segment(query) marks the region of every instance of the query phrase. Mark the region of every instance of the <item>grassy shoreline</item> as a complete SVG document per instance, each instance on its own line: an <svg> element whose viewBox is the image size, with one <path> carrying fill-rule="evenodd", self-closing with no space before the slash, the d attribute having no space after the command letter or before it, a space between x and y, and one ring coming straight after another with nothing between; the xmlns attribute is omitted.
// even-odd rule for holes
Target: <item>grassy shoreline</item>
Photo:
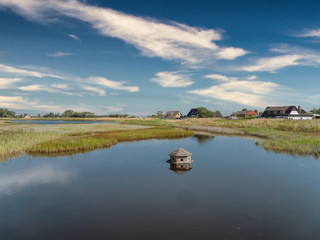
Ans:
<svg viewBox="0 0 320 240"><path fill-rule="evenodd" d="M211 134L251 137L256 137L260 139L255 143L269 151L273 151L277 153L288 153L292 155L309 156L313 156L317 158L320 156L320 120L306 121L263 119L237 120L233 121L221 119L194 119L174 120L152 119L111 119L117 121L117 123L111 124L104 124L103 121L110 121L110 118L103 118L101 123L84 124L46 125L20 125L8 124L0 121L0 160L18 156L25 152L30 153L54 153L90 150L100 148L109 147L121 142L151 139L162 139L186 137L192 136L194 132L203 132ZM98 120L95 118L90 120Z"/></svg>
<svg viewBox="0 0 320 240"><path fill-rule="evenodd" d="M248 119L232 120L205 118L201 119L191 118L192 119L174 120L145 120L141 119L129 120L123 122L127 124L133 123L137 125L148 125L152 122L153 125L178 127L189 130L196 131L205 132L213 134L234 136L253 137L261 139L255 143L268 151L273 151L277 153L287 153L294 156L296 155L303 156L312 156L316 158L320 158L320 120L297 120L275 119Z"/></svg>
<svg viewBox="0 0 320 240"><path fill-rule="evenodd" d="M0 123L0 161L20 156L24 153L52 153L85 150L91 150L99 148L109 147L121 142L141 140L152 139L166 139L188 137L193 135L192 131L167 127L150 127L132 125L95 123L89 124L78 124L40 125L28 125L18 124L20 125Z"/></svg>

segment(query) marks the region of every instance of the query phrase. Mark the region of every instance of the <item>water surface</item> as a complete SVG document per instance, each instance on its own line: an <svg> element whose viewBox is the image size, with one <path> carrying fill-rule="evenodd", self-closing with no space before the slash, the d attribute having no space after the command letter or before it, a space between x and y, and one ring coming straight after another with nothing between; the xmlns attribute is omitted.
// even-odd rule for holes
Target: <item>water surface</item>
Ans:
<svg viewBox="0 0 320 240"><path fill-rule="evenodd" d="M110 148L72 156L50 158L24 156L20 159L13 159L0 165L0 239L42 239L194 239L202 239L233 240L237 239L292 240L320 240L320 187L320 162L311 158L294 158L285 154L269 153L258 147L250 139L225 137L193 137L179 140L153 140L118 144ZM168 154L180 146L192 153L193 164L191 169L182 174L171 170L168 161Z"/></svg>

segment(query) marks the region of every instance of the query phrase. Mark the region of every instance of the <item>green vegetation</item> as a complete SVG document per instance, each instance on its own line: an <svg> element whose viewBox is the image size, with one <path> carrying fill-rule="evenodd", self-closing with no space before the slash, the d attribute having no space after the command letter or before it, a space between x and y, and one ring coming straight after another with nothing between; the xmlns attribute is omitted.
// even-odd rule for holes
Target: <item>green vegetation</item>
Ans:
<svg viewBox="0 0 320 240"><path fill-rule="evenodd" d="M187 137L192 136L193 132L185 130L180 129L176 129L165 127L158 127L154 128L147 128L135 130L126 130L105 132L92 135L69 136L49 141L35 145L27 150L27 152L41 152L48 153L59 152L72 151L92 149L109 147L116 144L120 142L134 141L138 140L157 139L165 139Z"/></svg>
<svg viewBox="0 0 320 240"><path fill-rule="evenodd" d="M8 109L0 108L0 117L3 118L11 118L15 117L15 114L17 114L13 111L9 111Z"/></svg>
<svg viewBox="0 0 320 240"><path fill-rule="evenodd" d="M251 119L245 118L237 120L231 120L211 118L188 118L190 119L176 120L166 120L162 119L152 120L134 120L134 124L165 126L174 126L198 132L204 132L214 134L250 136L260 138L259 145L263 146L266 150L271 150L277 152L285 152L294 155L308 156L312 155L316 157L320 157L320 120L308 120L304 121L300 120L270 119ZM125 122L129 125L130 120Z"/></svg>
<svg viewBox="0 0 320 240"><path fill-rule="evenodd" d="M193 132L185 130L162 126L163 127L147 127L131 125L117 124L80 124L52 125L48 126L38 125L17 125L1 123L0 126L0 160L4 160L9 158L18 156L25 152L40 153L49 153L84 150L90 150L105 147L109 147L119 142L163 138L176 138L192 136Z"/></svg>
<svg viewBox="0 0 320 240"><path fill-rule="evenodd" d="M215 117L215 113L209 110L204 107L199 107L197 108L198 110L197 118L213 118Z"/></svg>
<svg viewBox="0 0 320 240"><path fill-rule="evenodd" d="M264 147L267 150L278 152L285 152L294 155L311 156L320 157L320 120L301 121L295 120L273 119L249 119L231 120L211 118L194 118L178 120L173 120L150 118L127 118L125 119L114 119L119 123L111 124L63 124L46 126L40 125L16 125L0 122L0 159L5 159L20 155L24 152L33 153L57 153L77 151L84 151L98 148L109 147L120 142L149 139L166 138L175 138L192 136L194 132L199 133L231 135L247 136L258 137L257 145ZM78 120L90 120L111 121L108 118L81 118Z"/></svg>

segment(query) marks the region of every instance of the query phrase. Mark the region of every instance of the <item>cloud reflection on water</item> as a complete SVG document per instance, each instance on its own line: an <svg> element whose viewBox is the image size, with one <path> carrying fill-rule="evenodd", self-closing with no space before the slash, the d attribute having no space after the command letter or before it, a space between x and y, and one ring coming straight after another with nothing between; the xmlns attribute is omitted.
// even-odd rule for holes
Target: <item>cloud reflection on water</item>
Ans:
<svg viewBox="0 0 320 240"><path fill-rule="evenodd" d="M13 194L26 188L32 185L50 184L55 183L64 184L70 181L76 175L74 171L70 171L47 164L37 167L33 167L28 169L22 170L18 170L12 173L0 176L0 195L4 194L8 195Z"/></svg>

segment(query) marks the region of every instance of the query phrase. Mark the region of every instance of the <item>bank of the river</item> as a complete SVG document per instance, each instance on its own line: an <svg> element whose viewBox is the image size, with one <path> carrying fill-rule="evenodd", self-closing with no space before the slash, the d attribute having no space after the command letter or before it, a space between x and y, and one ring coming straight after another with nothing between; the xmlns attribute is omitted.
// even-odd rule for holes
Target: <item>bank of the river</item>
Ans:
<svg viewBox="0 0 320 240"><path fill-rule="evenodd" d="M0 160L4 160L9 158L18 156L25 152L40 153L49 153L84 150L87 150L111 146L119 142L139 140L163 138L176 138L192 136L193 132L188 130L171 128L172 127L147 127L139 125L113 124L100 123L88 124L79 124L39 125L16 125L0 122Z"/></svg>
<svg viewBox="0 0 320 240"><path fill-rule="evenodd" d="M119 122L114 124L95 123L93 124L73 124L44 126L36 125L14 125L5 123L5 121L0 122L0 159L5 159L19 155L24 152L43 153L51 153L84 150L88 150L97 148L108 147L119 142L160 138L175 138L191 136L195 132L201 132L213 134L233 135L242 136L252 136L260 138L255 144L263 146L267 150L271 150L277 152L285 152L294 155L308 156L312 155L316 157L320 157L320 120L307 121L287 120L265 119L236 120L214 119L193 119L175 120L153 119L115 119L105 118L99 119L95 118L89 119L80 119L81 120L108 121L113 120Z"/></svg>
<svg viewBox="0 0 320 240"><path fill-rule="evenodd" d="M129 124L145 125L170 126L180 127L188 130L204 132L215 134L248 136L252 136L260 138L262 140L256 142L257 145L261 145L267 150L271 150L277 152L285 152L294 155L308 156L312 155L316 157L320 157L320 120L296 120L274 119L247 119L233 120L205 118L202 119L193 118L189 119L178 120L142 119L130 119L123 122Z"/></svg>

